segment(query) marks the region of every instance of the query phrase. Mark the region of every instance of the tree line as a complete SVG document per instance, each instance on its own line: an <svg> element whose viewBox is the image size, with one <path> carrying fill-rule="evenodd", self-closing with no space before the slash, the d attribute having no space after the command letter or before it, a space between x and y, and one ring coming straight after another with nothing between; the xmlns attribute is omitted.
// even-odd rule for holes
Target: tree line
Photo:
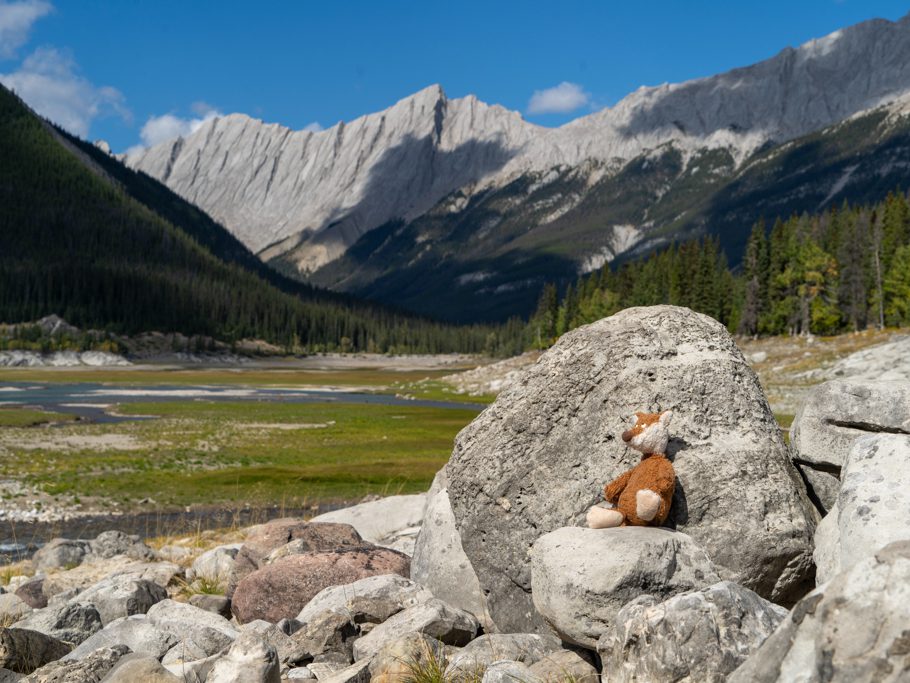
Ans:
<svg viewBox="0 0 910 683"><path fill-rule="evenodd" d="M754 224L741 264L731 269L716 237L709 236L653 251L647 257L617 266L607 265L569 285L561 297L555 285L545 285L526 332L526 347L545 348L567 331L632 306L667 304L685 306L715 318L739 335L819 334L830 335L876 327L910 325L910 203L905 193L895 190L879 203L870 206L845 204L814 215L804 214L776 220L769 230L763 219Z"/></svg>

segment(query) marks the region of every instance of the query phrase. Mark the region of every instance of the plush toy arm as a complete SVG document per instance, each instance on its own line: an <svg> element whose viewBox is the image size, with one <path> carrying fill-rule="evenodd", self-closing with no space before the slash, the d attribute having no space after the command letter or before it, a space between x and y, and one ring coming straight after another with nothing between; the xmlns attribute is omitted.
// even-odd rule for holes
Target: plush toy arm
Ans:
<svg viewBox="0 0 910 683"><path fill-rule="evenodd" d="M604 491L605 500L615 505L624 489L625 489L632 474L632 470L628 470L605 486Z"/></svg>

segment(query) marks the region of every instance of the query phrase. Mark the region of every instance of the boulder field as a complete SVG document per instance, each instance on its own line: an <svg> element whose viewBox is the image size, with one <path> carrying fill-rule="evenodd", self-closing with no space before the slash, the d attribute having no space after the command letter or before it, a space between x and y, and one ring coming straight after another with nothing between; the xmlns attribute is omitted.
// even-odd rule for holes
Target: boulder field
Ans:
<svg viewBox="0 0 910 683"><path fill-rule="evenodd" d="M0 682L142 681L216 683L469 681L483 683L709 682L906 681L910 675L910 408L905 385L865 380L840 380L815 387L794 423L792 448L785 444L755 376L722 326L684 308L630 309L566 335L457 437L452 458L426 494L370 501L311 520L282 519L217 537L179 539L158 550L115 530L93 539L53 539L0 591ZM674 410L669 448L678 479L670 520L665 528L625 527L595 530L584 527L584 512L600 498L602 485L637 459L618 438L632 412Z"/></svg>

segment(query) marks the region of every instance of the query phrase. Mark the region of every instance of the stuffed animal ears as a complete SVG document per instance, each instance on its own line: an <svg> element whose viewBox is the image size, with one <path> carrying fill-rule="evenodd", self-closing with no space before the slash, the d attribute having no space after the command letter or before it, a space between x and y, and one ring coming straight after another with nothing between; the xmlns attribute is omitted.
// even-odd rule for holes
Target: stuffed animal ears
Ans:
<svg viewBox="0 0 910 683"><path fill-rule="evenodd" d="M671 420L673 416L673 410L667 410L661 414L659 419L660 423L664 425L668 425Z"/></svg>

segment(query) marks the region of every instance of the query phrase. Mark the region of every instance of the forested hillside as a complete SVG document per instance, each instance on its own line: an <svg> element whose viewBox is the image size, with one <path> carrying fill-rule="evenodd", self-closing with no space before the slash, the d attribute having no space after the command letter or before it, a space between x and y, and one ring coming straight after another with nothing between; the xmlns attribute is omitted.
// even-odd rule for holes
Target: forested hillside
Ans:
<svg viewBox="0 0 910 683"><path fill-rule="evenodd" d="M79 327L104 329L127 334L150 330L207 335L225 340L256 337L302 351L339 350L436 352L453 351L507 353L519 349L520 335L489 327L444 325L318 291L271 273L221 226L150 178L133 173L99 151L70 138L36 116L13 94L0 86L0 322L32 321L54 312Z"/></svg>
<svg viewBox="0 0 910 683"><path fill-rule="evenodd" d="M560 299L554 285L545 287L527 333L530 346L545 347L566 331L629 307L665 303L686 306L715 318L742 335L807 334L837 334L871 327L910 325L910 203L904 193L895 190L878 204L855 206L847 204L816 215L805 214L775 221L770 231L764 221L754 224L740 270L735 274L728 268L726 257L715 238L685 242L613 268L608 265L571 285Z"/></svg>

